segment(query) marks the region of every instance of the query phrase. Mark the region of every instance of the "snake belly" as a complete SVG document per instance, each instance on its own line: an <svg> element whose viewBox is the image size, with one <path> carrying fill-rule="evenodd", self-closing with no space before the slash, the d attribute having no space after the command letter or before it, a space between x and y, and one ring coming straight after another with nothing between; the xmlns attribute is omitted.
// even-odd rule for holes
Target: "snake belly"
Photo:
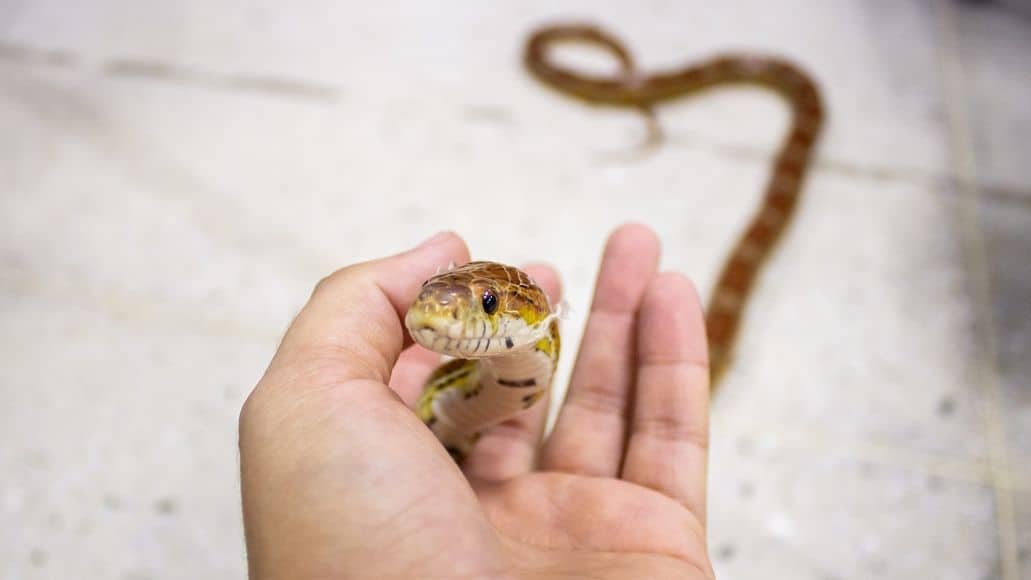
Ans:
<svg viewBox="0 0 1031 580"><path fill-rule="evenodd" d="M416 405L416 412L456 460L462 461L484 429L501 422L532 406L548 394L560 352L558 319L544 291L522 270L494 262L476 261L441 273L426 281L405 317L407 330L417 344L453 359L439 366L432 372Z"/></svg>

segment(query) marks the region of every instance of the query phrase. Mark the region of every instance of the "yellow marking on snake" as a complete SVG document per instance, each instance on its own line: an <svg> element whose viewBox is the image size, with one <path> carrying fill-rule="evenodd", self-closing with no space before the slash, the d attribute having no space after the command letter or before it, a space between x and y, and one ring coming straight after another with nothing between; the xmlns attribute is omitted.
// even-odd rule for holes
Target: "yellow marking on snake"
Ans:
<svg viewBox="0 0 1031 580"><path fill-rule="evenodd" d="M560 353L559 327L556 314L543 290L523 271L497 262L473 262L437 275L426 281L405 317L405 325L415 342L438 353L456 358L443 364L432 372L416 405L416 413L457 460L463 459L484 429L507 419L543 398L549 390Z"/></svg>

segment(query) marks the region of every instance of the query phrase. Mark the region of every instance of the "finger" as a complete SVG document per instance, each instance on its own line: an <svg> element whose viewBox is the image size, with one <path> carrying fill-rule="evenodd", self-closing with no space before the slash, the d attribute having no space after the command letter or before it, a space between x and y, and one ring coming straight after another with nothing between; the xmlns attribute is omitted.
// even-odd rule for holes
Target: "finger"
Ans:
<svg viewBox="0 0 1031 580"><path fill-rule="evenodd" d="M546 423L550 397L546 394L534 406L503 422L486 430L480 438L463 464L464 470L469 477L492 481L502 481L529 472L535 467L542 434ZM561 299L561 287L558 275L550 266L535 264L523 268L545 292L554 308Z"/></svg>
<svg viewBox="0 0 1031 580"><path fill-rule="evenodd" d="M389 387L398 394L408 407L413 407L422 391L428 377L434 368L441 364L442 356L417 344L413 344L404 350L400 355L391 375Z"/></svg>
<svg viewBox="0 0 1031 580"><path fill-rule="evenodd" d="M321 281L307 304L294 320L270 366L270 370L305 368L312 374L305 383L311 386L337 385L353 379L367 379L383 384L388 383L392 369L408 338L403 322L404 314L423 282L450 263L465 263L468 259L468 251L463 240L453 233L443 233L428 240L415 249L386 258L343 268ZM298 381L263 381L267 384L298 384Z"/></svg>
<svg viewBox="0 0 1031 580"><path fill-rule="evenodd" d="M692 283L684 276L674 273L663 273L654 278L647 290L640 310L637 335L638 353L636 390L627 451L622 470L623 479L654 489L679 501L704 522L708 432L709 375L703 311Z"/></svg>
<svg viewBox="0 0 1031 580"><path fill-rule="evenodd" d="M648 283L655 275L660 252L658 239L650 229L641 225L630 224L618 228L610 237L603 256L593 302L567 396L554 430L545 445L542 454L542 468L587 475L612 476L618 474L625 441L627 408L634 377L634 332L636 313Z"/></svg>

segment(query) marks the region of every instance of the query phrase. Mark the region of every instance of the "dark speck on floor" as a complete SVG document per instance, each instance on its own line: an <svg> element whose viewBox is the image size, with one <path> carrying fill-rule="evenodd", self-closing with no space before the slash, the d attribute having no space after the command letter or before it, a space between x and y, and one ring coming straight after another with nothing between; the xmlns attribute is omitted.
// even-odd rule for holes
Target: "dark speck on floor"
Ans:
<svg viewBox="0 0 1031 580"><path fill-rule="evenodd" d="M943 487L943 482L940 476L932 475L928 476L926 484L928 490L933 491L940 491Z"/></svg>
<svg viewBox="0 0 1031 580"><path fill-rule="evenodd" d="M154 507L157 512L162 515L172 515L178 511L179 507L174 498L166 497L167 498L162 498L155 502Z"/></svg>
<svg viewBox="0 0 1031 580"><path fill-rule="evenodd" d="M736 446L738 453L744 456L749 456L753 455L756 447L755 441L749 437L744 436L737 439Z"/></svg>
<svg viewBox="0 0 1031 580"><path fill-rule="evenodd" d="M30 561L34 566L38 567L42 567L46 565L48 558L47 552L39 548L35 548L30 551L29 557Z"/></svg>
<svg viewBox="0 0 1031 580"><path fill-rule="evenodd" d="M114 511L120 508L122 503L120 498L116 495L112 494L106 494L103 498L103 505L108 509Z"/></svg>

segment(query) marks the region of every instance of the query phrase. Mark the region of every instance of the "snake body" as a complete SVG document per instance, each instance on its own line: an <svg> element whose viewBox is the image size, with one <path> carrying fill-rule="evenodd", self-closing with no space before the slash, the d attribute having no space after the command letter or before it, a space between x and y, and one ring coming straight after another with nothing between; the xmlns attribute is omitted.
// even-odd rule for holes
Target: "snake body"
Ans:
<svg viewBox="0 0 1031 580"><path fill-rule="evenodd" d="M793 123L776 155L762 203L726 259L705 312L713 386L727 367L745 304L762 264L786 228L796 206L817 135L823 123L823 109L817 85L803 70L785 60L754 54L729 54L673 71L644 74L637 70L629 51L612 35L591 25L566 25L541 28L532 34L525 48L524 64L543 84L593 104L638 108L653 117L653 106L718 85L747 83L771 89L790 103ZM429 349L455 358L433 371L416 406L416 412L455 458L461 460L483 430L531 406L547 394L559 356L560 340L556 316L544 292L521 270L493 262L473 262L428 279L406 316L406 325L415 342ZM573 72L549 61L548 50L553 44L570 41L595 44L611 52L620 62L621 72L613 77L589 76Z"/></svg>
<svg viewBox="0 0 1031 580"><path fill-rule="evenodd" d="M796 206L815 142L823 123L823 108L817 84L800 68L782 59L757 54L728 54L676 70L644 74L637 70L631 54L616 37L592 25L562 25L539 29L531 35L524 52L524 65L543 83L563 93L594 104L637 108L651 115L655 105L719 85L742 84L758 85L778 93L791 106L791 125L777 153L761 204L724 263L708 305L706 316L712 384L716 385L727 367L744 308L761 266L787 226ZM576 42L596 45L614 54L622 70L614 77L591 76L575 73L550 61L547 53L551 46L563 42Z"/></svg>

